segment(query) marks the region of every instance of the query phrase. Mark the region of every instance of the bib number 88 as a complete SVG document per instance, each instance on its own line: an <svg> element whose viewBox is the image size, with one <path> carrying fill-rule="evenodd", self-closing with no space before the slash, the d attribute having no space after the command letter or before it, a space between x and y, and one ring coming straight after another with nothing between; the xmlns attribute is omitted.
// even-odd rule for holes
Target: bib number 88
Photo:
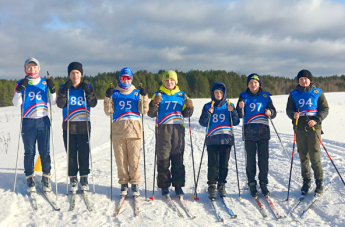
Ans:
<svg viewBox="0 0 345 227"><path fill-rule="evenodd" d="M84 101L82 97L78 97L78 102L76 97L71 97L71 105L79 105L79 106L83 105L83 101Z"/></svg>

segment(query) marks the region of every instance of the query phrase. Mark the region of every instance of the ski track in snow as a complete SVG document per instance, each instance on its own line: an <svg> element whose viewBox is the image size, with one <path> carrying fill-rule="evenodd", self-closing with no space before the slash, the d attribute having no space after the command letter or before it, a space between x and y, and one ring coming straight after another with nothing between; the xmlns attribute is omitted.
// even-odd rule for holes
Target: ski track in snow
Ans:
<svg viewBox="0 0 345 227"><path fill-rule="evenodd" d="M161 195L160 190L155 186L155 201L145 202L144 166L142 153L140 165L142 178L140 186L140 217L134 217L134 199L129 194L117 218L113 217L117 205L120 200L115 160L113 156L113 201L110 200L110 181L111 173L110 168L109 117L103 113L103 100L99 100L97 108L91 110L92 122L91 144L92 148L93 174L96 194L93 194L92 175L89 175L90 190L89 195L94 211L89 212L81 194L77 194L75 211L70 211L70 197L66 195L66 154L63 146L61 125L62 121L61 110L53 105L53 121L56 174L58 190L57 203L62 211L54 211L38 189L38 211L33 211L26 190L26 182L23 166L23 144L20 139L20 145L16 193L12 193L15 173L15 164L18 142L19 131L20 109L15 107L1 107L0 121L0 226L163 226L228 226L232 225L241 226L345 226L344 186L338 175L330 188L320 200L297 222L288 218L277 221L274 215L265 199L260 194L261 200L270 217L264 219L246 187L245 160L243 142L241 137L242 123L234 127L241 194L242 199L239 200L233 146L232 148L226 187L228 194L232 201L231 206L238 219L231 219L218 196L217 204L224 219L224 223L218 223L216 215L207 197L207 152L205 148L198 187L198 193L199 201L193 201L190 197L194 192L194 181L188 119L184 122L186 126L184 163L186 168L186 174L185 199L196 218L190 220L175 195L173 188L170 190L172 198L186 218L179 218ZM269 187L272 199L280 212L287 214L291 207L299 196L302 182L298 181L293 171L290 192L290 201L286 203L290 164L274 130L271 125L270 155L269 164ZM342 176L345 176L345 161L343 155L345 145L342 141L344 137L344 118L338 114L343 113L345 108L345 102L344 93L326 93L330 106L330 114L323 124L324 133L322 140ZM285 148L291 158L293 138L292 124L285 114L287 95L271 97L278 112L277 118L273 120ZM152 193L155 141L155 120L145 116L144 120L147 182L147 197L151 197ZM203 106L210 99L194 99L195 110L191 122L194 153L195 174L197 175L205 137L205 129L199 125L198 120ZM325 182L332 176L337 174L323 147L321 151ZM294 168L300 176L299 155L295 149ZM52 188L55 193L55 186L54 163L52 163ZM304 202L297 210L296 214L300 214L304 207ZM36 173L36 182L41 181L41 173ZM238 99L231 99L235 104ZM51 148L51 157L53 160L53 152ZM308 202L311 198L305 198Z"/></svg>

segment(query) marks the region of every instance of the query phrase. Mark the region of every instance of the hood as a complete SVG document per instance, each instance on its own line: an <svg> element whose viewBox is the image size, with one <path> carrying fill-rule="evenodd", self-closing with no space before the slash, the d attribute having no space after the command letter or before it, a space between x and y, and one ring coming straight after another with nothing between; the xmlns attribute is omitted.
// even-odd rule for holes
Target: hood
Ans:
<svg viewBox="0 0 345 227"><path fill-rule="evenodd" d="M226 87L224 83L220 82L215 82L211 87L210 92L211 90L211 95L212 101L214 101L216 106L222 106L226 101L227 94L226 89ZM223 97L221 101L216 100L214 96L214 91L218 89L218 90L222 90L224 94L223 93Z"/></svg>

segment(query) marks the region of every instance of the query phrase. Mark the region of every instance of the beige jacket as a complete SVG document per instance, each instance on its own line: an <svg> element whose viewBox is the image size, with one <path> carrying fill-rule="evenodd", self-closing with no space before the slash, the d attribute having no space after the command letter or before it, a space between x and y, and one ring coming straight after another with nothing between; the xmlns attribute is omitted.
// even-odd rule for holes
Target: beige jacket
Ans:
<svg viewBox="0 0 345 227"><path fill-rule="evenodd" d="M117 121L112 123L112 130L113 138L142 138L142 126L140 121L136 120L123 120L121 121ZM139 113L144 114L148 113L149 106L149 102L148 95L144 95L146 96L141 96L141 98L139 102L138 103L138 107ZM105 114L109 116L110 115L114 113L114 107L113 103L110 98L106 97L105 96L104 103L104 110ZM136 90L135 86L131 85L127 90L123 89L118 86L114 89L120 91L122 95L123 94L130 94L135 88ZM142 102L143 104L143 110L142 107Z"/></svg>

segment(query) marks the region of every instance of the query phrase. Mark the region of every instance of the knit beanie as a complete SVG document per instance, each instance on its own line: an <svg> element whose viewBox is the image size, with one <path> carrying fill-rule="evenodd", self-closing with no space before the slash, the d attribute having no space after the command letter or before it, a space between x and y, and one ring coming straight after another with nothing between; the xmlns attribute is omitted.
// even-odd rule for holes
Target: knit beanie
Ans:
<svg viewBox="0 0 345 227"><path fill-rule="evenodd" d="M310 71L304 69L300 71L297 75L297 80L298 82L301 77L307 77L311 82L313 77Z"/></svg>
<svg viewBox="0 0 345 227"><path fill-rule="evenodd" d="M68 69L68 76L69 76L71 71L76 70L78 70L81 74L82 75L83 75L83 71L82 64L78 62L73 62L69 64Z"/></svg>
<svg viewBox="0 0 345 227"><path fill-rule="evenodd" d="M29 76L29 79L34 79L40 76L37 75L39 74L37 73L28 73L26 70L26 65L32 62L33 63L35 63L38 67L40 70L40 65L38 60L34 58L29 58L25 61L24 66L24 70L27 76Z"/></svg>
<svg viewBox="0 0 345 227"><path fill-rule="evenodd" d="M174 71L168 70L170 71L166 71L163 75L162 82L164 84L165 79L169 78L173 79L176 83L176 86L178 82L177 73Z"/></svg>
<svg viewBox="0 0 345 227"><path fill-rule="evenodd" d="M121 78L121 76L126 75L130 76L132 81L133 77L133 73L131 69L127 67L123 68L120 72L119 81Z"/></svg>
<svg viewBox="0 0 345 227"><path fill-rule="evenodd" d="M260 75L259 75L255 73L252 74L250 74L247 78L247 87L248 85L250 80L253 79L258 81L261 88L262 82Z"/></svg>

